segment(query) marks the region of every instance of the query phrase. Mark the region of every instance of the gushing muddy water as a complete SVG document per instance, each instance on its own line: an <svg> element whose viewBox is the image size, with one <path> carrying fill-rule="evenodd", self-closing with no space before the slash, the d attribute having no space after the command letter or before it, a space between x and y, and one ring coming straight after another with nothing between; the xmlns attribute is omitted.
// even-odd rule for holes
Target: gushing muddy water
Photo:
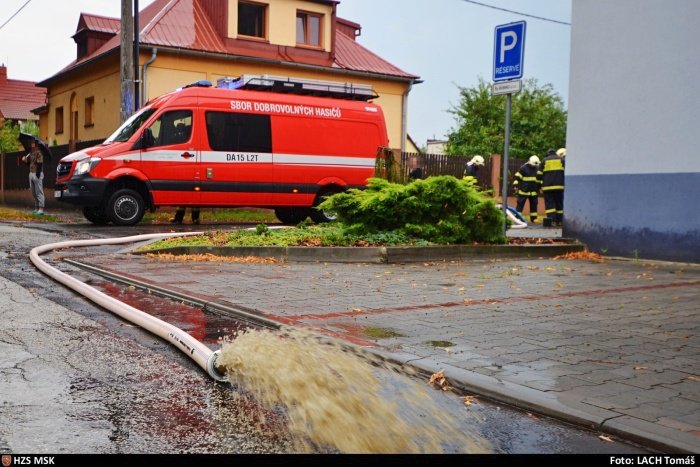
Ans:
<svg viewBox="0 0 700 467"><path fill-rule="evenodd" d="M397 372L392 366L376 358L333 342L321 341L318 337L296 330L281 333L251 330L224 344L217 365L224 368L230 382L254 394L261 403L270 408L283 408L288 419L288 427L299 451L358 453L431 453L454 452L471 453L490 452L490 444L477 434L460 432L450 413L446 414L434 401L430 392L435 390ZM376 376L379 372L392 371L399 382L388 390Z"/></svg>

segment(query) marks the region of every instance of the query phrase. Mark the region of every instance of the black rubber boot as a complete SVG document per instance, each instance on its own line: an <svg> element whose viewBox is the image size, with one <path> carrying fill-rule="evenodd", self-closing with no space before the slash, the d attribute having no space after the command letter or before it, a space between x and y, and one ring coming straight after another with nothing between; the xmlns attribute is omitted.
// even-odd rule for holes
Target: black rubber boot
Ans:
<svg viewBox="0 0 700 467"><path fill-rule="evenodd" d="M184 208L178 208L173 218L170 219L170 223L175 223L180 224L182 223L184 218L185 210Z"/></svg>

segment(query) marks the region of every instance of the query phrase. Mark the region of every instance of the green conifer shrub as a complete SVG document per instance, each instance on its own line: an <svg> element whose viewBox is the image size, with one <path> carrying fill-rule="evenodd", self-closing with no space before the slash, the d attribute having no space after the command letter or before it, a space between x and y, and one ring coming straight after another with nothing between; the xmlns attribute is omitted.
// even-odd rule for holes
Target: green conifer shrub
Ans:
<svg viewBox="0 0 700 467"><path fill-rule="evenodd" d="M502 233L503 215L492 199L481 192L472 180L458 179L452 176L436 176L402 185L378 178L370 178L365 190L353 189L331 196L321 204L321 208L336 212L348 235L363 235L392 232L396 235L404 235L439 244L505 243L506 239Z"/></svg>

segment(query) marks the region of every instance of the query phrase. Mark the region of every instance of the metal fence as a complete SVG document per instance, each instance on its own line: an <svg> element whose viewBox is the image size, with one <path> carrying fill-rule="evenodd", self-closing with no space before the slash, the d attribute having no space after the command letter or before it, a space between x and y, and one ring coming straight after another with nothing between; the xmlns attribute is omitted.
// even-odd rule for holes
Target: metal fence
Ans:
<svg viewBox="0 0 700 467"><path fill-rule="evenodd" d="M402 173L407 175L410 170L410 160L417 157L417 165L423 168L423 173L424 177L443 175L451 175L459 178L463 177L466 164L474 156L436 154L401 153ZM478 184L482 189L487 190L492 189L501 191L499 186L492 186L492 171L499 170L496 178L500 181L502 177L502 173L500 167L494 167L492 159L490 157L485 160L485 165L478 171L476 176ZM512 186L513 178L518 169L528 160L525 159L509 159L508 166L509 194L512 190Z"/></svg>
<svg viewBox="0 0 700 467"><path fill-rule="evenodd" d="M2 172L4 180L2 187L6 190L18 190L29 189L28 166L20 160L26 154L25 150L6 154L3 159L3 168ZM51 146L52 158L50 162L45 162L43 167L44 177L43 187L53 187L56 182L56 170L58 162L61 158L69 154L69 145ZM101 139L99 140L76 142L76 150L84 149L101 143L105 140Z"/></svg>

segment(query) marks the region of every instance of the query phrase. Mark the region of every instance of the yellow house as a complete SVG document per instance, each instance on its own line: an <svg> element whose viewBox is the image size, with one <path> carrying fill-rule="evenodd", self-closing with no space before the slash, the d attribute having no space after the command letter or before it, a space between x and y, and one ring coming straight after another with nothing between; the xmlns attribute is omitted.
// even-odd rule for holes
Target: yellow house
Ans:
<svg viewBox="0 0 700 467"><path fill-rule="evenodd" d="M406 130L408 96L413 84L421 82L417 76L405 72L360 45L356 39L361 30L360 24L336 17L337 0L157 0L139 13L139 88L142 104L155 97L187 84L200 80L215 82L221 78L264 74L371 85L380 97L375 101L384 109L391 148L414 151ZM120 124L120 19L81 14L74 38L77 45L77 59L53 76L39 83L48 90L48 105L42 108L40 119L40 135L52 143L61 144L102 139L110 135Z"/></svg>

